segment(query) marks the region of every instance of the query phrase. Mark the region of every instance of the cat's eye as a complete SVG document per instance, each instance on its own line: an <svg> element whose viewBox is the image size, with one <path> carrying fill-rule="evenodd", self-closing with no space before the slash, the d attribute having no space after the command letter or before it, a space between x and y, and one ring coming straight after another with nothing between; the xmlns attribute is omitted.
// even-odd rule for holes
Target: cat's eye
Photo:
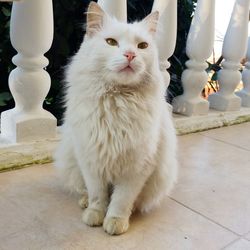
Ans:
<svg viewBox="0 0 250 250"><path fill-rule="evenodd" d="M146 49L148 47L148 43L146 42L142 42L138 44L138 48L141 49Z"/></svg>
<svg viewBox="0 0 250 250"><path fill-rule="evenodd" d="M107 38L106 41L110 46L118 46L118 43L115 39L111 38Z"/></svg>

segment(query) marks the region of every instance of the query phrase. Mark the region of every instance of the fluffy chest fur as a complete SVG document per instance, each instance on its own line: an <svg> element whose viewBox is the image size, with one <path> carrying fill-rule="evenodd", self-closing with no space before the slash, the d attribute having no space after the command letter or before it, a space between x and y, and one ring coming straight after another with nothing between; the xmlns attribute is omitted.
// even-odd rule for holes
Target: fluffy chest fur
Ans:
<svg viewBox="0 0 250 250"><path fill-rule="evenodd" d="M153 156L156 149L157 144L155 140L159 132L158 121L160 117L159 113L161 98L157 97L159 91L151 86L121 86L117 87L113 87L107 90L98 98L93 101L89 99L83 100L81 105L74 107L74 113L79 112L79 116L76 116L71 119L72 123L72 131L81 154L85 154L86 163L95 171L98 171L98 174L112 180L116 177L121 176L131 171L142 171L141 167L145 167L145 162L150 160L147 155Z"/></svg>

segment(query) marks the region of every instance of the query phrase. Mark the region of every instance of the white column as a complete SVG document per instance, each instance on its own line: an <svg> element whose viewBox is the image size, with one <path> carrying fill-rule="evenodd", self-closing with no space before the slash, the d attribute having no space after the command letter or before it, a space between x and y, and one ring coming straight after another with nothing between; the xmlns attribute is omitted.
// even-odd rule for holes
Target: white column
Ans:
<svg viewBox="0 0 250 250"><path fill-rule="evenodd" d="M215 0L199 0L198 2L188 36L187 42L186 53L190 59L186 62L187 69L183 72L182 77L182 81L184 92L183 94L174 98L173 103L172 102L174 112L183 114L188 116L195 115L204 115L208 113L209 107L209 102L202 98L201 93L208 79L208 75L206 71L205 71L208 66L206 61L210 56L212 54L214 42L215 24Z"/></svg>
<svg viewBox="0 0 250 250"><path fill-rule="evenodd" d="M13 142L31 141L55 137L56 131L56 119L52 114L43 109L42 105L50 87L50 76L44 69L48 64L48 60L42 55L48 51L51 45L53 37L53 15L52 0L27 0L13 3L10 27L10 34L13 47L17 50L18 54L13 57L13 63L18 67L11 72L9 79L9 86L12 94L15 100L15 108L1 113L1 136Z"/></svg>
<svg viewBox="0 0 250 250"><path fill-rule="evenodd" d="M240 109L241 104L241 100L234 92L241 79L241 75L239 71L241 59L245 56L247 47L248 27L249 14L249 10L250 0L236 0L229 25L224 39L223 49L222 53L225 60L222 64L223 68L219 73L218 77L219 85L219 91L216 93L209 96L210 107L222 111L235 111Z"/></svg>
<svg viewBox="0 0 250 250"><path fill-rule="evenodd" d="M236 95L240 97L242 101L242 106L246 107L250 107L250 36L248 39L247 62L243 71L242 76L243 86L244 86L242 90L237 92L236 91Z"/></svg>
<svg viewBox="0 0 250 250"><path fill-rule="evenodd" d="M120 21L126 22L127 20L127 1L125 0L98 0L98 4L102 7L105 12L106 12L111 16L116 18Z"/></svg>
<svg viewBox="0 0 250 250"><path fill-rule="evenodd" d="M167 88L170 81L170 76L167 70L171 65L168 60L174 52L176 44L177 28L177 0L155 0L153 6L152 11L159 11L160 15L157 31L157 43L159 51L160 68L164 77Z"/></svg>

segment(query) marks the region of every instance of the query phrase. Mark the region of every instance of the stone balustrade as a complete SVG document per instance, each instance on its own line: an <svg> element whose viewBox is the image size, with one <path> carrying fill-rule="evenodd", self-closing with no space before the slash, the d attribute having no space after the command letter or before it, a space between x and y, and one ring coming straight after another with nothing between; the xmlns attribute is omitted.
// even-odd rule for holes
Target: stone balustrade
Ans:
<svg viewBox="0 0 250 250"><path fill-rule="evenodd" d="M247 61L244 69L242 75L243 86L244 86L242 90L237 92L236 91L236 95L240 97L242 101L242 106L246 107L250 107L250 36L248 39L247 60Z"/></svg>
<svg viewBox="0 0 250 250"><path fill-rule="evenodd" d="M32 141L56 137L56 118L50 113L43 109L43 102L50 88L50 75L43 69L49 64L48 59L42 55L49 50L51 46L53 38L53 15L52 0L25 0L13 3L10 26L10 33L11 43L18 53L13 58L13 62L17 67L10 73L9 80L9 86L15 101L15 108L1 113L1 136L12 142L17 142Z"/></svg>
<svg viewBox="0 0 250 250"><path fill-rule="evenodd" d="M235 90L241 80L241 73L239 72L240 66L240 61L245 57L247 49L248 28L249 18L249 14L250 0L236 0L231 18L224 40L222 54L225 59L222 63L223 69L219 73L219 91L209 96L210 107L217 110L226 111L235 111L240 110L241 104L241 98L235 95Z"/></svg>
<svg viewBox="0 0 250 250"><path fill-rule="evenodd" d="M50 48L53 37L53 15L52 0L22 0L13 3L10 28L12 46L17 50L17 55L13 57L13 62L17 67L11 73L9 77L9 85L16 104L14 109L8 110L1 114L1 136L11 142L22 142L53 138L56 134L56 120L54 116L43 109L42 105L50 86L50 77L44 68L49 64L48 60L43 56ZM209 78L206 72L207 65L206 61L212 53L214 40L215 22L215 0L198 0L193 20L188 37L186 52L189 59L186 64L187 68L182 75L184 93L173 100L173 111L187 116L198 115L207 115L210 108L223 111L232 111L239 110L241 106L250 107L250 41L248 45L247 62L243 74L244 89L234 94L235 90L241 79L239 69L241 59L245 57L247 48L247 34L250 0L236 0L231 19L224 41L223 50L223 55L225 59L222 64L223 68L219 74L219 91L209 96L208 101L201 97L201 92ZM170 76L167 70L170 66L169 59L173 53L175 48L177 29L177 0L154 0L152 11L159 10L160 16L156 37L159 50L160 68L168 87L170 80ZM127 21L127 0L99 0L98 2L106 12L122 21Z"/></svg>
<svg viewBox="0 0 250 250"><path fill-rule="evenodd" d="M209 105L208 101L201 97L201 93L204 87L208 80L208 75L205 70L208 66L206 61L212 53L213 49L214 42L215 24L215 0L198 0L197 5L193 20L190 29L187 41L186 54L190 59L186 62L187 69L183 72L182 77L182 81L184 93L173 100L173 112L179 113L190 116L191 115L203 115L207 114L209 109Z"/></svg>
<svg viewBox="0 0 250 250"><path fill-rule="evenodd" d="M111 16L114 17L120 21L127 21L127 1L125 0L98 0L98 4Z"/></svg>
<svg viewBox="0 0 250 250"><path fill-rule="evenodd" d="M174 52L176 43L177 29L177 0L164 0L166 1L159 0L155 0L153 6L152 11L159 11L160 15L157 31L157 43L159 50L160 68L165 80L166 87L168 87L170 80L170 76L167 70L171 66L168 60Z"/></svg>

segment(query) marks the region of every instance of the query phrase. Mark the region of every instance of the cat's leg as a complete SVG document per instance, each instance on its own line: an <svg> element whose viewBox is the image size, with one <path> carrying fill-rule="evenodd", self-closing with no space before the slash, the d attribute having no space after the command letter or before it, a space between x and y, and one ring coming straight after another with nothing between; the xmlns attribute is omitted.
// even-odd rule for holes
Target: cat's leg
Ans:
<svg viewBox="0 0 250 250"><path fill-rule="evenodd" d="M90 226L100 226L104 223L103 222L106 212L108 204L108 185L106 182L90 171L86 167L83 169L83 173L87 188L88 192L88 207L84 210L82 218L85 224L89 225Z"/></svg>
<svg viewBox="0 0 250 250"><path fill-rule="evenodd" d="M148 176L143 174L139 176L135 175L127 177L129 178L124 178L118 181L114 186L113 192L106 216L104 220L104 225L103 223L104 230L108 233L112 235L118 235L126 232L129 226L129 218L131 214L133 207L134 203L144 184Z"/></svg>
<svg viewBox="0 0 250 250"><path fill-rule="evenodd" d="M171 139L171 135L165 136L167 135L162 134L160 138L159 144L158 151L156 155L154 170L153 172L145 184L135 204L136 208L142 212L147 212L151 210L159 204L161 200L169 194L177 178L178 166L176 158L176 148L174 134L173 134Z"/></svg>
<svg viewBox="0 0 250 250"><path fill-rule="evenodd" d="M88 193L86 189L81 195L83 196L79 199L78 203L80 207L84 209L88 207Z"/></svg>
<svg viewBox="0 0 250 250"><path fill-rule="evenodd" d="M70 134L66 134L65 130L62 136L62 139L55 153L54 158L55 161L54 164L59 173L59 174L66 189L70 190L72 192L76 192L83 196L82 197L79 201L79 205L84 208L85 207L87 207L88 202L88 198L87 189L86 189L84 180L76 159L74 152L72 139Z"/></svg>
<svg viewBox="0 0 250 250"><path fill-rule="evenodd" d="M176 180L176 162L174 161L168 161L168 163L163 166L159 167L157 167L150 177L148 181L146 183L143 189L136 202L136 209L140 210L142 212L148 212L159 205L162 200L169 194ZM165 168L167 167L168 169Z"/></svg>

